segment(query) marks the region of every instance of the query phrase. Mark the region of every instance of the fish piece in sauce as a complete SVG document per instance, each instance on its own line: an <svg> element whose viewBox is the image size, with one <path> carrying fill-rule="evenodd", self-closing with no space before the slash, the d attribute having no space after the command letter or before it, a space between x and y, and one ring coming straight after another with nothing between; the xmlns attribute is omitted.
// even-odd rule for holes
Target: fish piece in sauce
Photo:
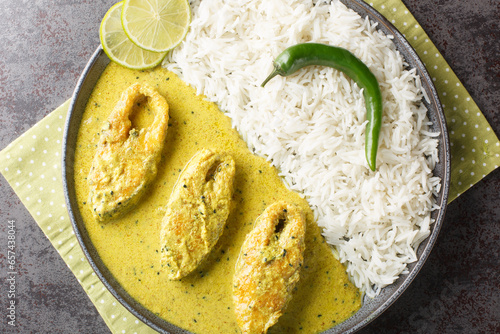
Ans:
<svg viewBox="0 0 500 334"><path fill-rule="evenodd" d="M89 190L89 198L94 216L97 221L103 221L118 217L132 208L140 199L149 183L155 178L168 127L169 107L165 98L149 85L144 83L135 83L126 89L111 113L101 132L100 138L88 177ZM135 103L148 103L154 113L154 120L149 127L138 130L132 127L130 117Z"/></svg>
<svg viewBox="0 0 500 334"><path fill-rule="evenodd" d="M281 201L269 206L257 220L253 229L247 236L242 246L236 266L233 282L233 295L237 322L243 334L266 333L269 327L276 323L286 307L292 296L292 291L298 281L305 248L305 214L294 205Z"/></svg>
<svg viewBox="0 0 500 334"><path fill-rule="evenodd" d="M165 216L162 222L161 239L161 266L170 280L177 280L189 274L205 259L218 240L223 230L230 212L230 205L233 193L233 182L235 174L235 163L232 157L225 153L214 152L208 149L203 149L195 154L183 170L173 190L168 202Z"/></svg>

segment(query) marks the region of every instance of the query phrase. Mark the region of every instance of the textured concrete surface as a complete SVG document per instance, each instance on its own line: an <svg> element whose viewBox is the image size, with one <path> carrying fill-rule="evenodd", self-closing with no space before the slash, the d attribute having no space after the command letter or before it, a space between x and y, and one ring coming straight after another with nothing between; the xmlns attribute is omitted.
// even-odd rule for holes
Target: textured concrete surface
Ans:
<svg viewBox="0 0 500 334"><path fill-rule="evenodd" d="M359 333L500 333L500 170L496 170L450 205L442 230L432 254L416 279L402 297L381 316ZM80 73L99 42L97 28L102 17L114 1L78 0L34 0L2 0L0 6L3 18L0 22L0 150L69 97ZM0 333L110 333L108 329L79 284L4 179L0 176ZM437 46L479 106L497 134L500 134L500 43L500 3L496 0L403 0ZM7 219L17 219L18 301L17 328L12 328L6 325L6 241Z"/></svg>

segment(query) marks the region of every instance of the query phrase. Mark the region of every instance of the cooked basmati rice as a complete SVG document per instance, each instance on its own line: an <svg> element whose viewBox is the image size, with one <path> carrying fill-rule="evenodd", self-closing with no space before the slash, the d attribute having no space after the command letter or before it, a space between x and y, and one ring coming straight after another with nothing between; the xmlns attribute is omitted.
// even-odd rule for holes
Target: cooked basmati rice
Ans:
<svg viewBox="0 0 500 334"><path fill-rule="evenodd" d="M385 286L391 284L405 271L407 264L417 260L416 249L430 233L430 212L436 208L434 196L439 190L441 180L431 174L438 157L436 135L430 131L419 78L414 69L406 70L404 61L392 42L391 38L376 30L376 25L336 0L314 4L311 0L198 0L192 3L193 18L190 30L184 42L170 54L164 66L178 74L209 100L215 102L232 119L233 125L255 153L266 158L277 168L288 187L302 194L308 201L328 243L335 246L339 259L345 264L354 284L372 298ZM366 112L362 92L356 84L341 72L325 67L306 68L287 78L276 77L263 88L259 85L271 71L273 59L285 48L300 42L317 42L339 46L350 50L370 68L379 81L384 101L384 113L376 172L369 171L364 154Z"/></svg>

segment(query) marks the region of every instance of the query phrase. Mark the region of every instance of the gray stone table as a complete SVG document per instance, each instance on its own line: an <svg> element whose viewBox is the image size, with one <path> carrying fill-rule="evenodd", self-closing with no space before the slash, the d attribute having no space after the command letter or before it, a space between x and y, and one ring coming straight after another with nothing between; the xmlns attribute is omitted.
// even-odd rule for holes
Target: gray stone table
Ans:
<svg viewBox="0 0 500 334"><path fill-rule="evenodd" d="M417 278L399 300L377 319L359 332L364 334L379 333L500 333L500 170L496 170L450 205L436 246ZM102 17L114 1L94 0L1 0L0 5L0 136L0 150L70 97L78 77L99 42L98 26ZM109 333L109 330L75 278L4 179L0 177L0 304L0 333ZM500 2L496 0L403 0L473 97L498 135L500 131ZM6 220L12 217L17 220L18 242L17 246L19 273L17 285L19 301L17 327L11 328L6 326Z"/></svg>

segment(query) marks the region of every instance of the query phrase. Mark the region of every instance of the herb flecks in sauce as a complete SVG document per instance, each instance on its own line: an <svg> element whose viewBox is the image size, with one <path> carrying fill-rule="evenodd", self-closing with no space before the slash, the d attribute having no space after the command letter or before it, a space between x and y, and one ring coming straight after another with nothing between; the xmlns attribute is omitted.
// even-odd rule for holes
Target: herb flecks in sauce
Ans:
<svg viewBox="0 0 500 334"><path fill-rule="evenodd" d="M75 159L75 180L79 205L91 239L106 266L130 295L151 311L170 322L196 333L238 333L232 298L232 277L241 246L247 233L251 230L256 219L264 210L266 206L279 200L286 200L302 207L307 213L306 246L300 278L286 311L277 324L270 328L269 333L315 333L323 331L351 316L361 306L361 297L358 290L348 281L345 269L334 257L327 245L321 242L320 231L306 202L296 194L287 190L273 167L263 159L252 155L231 124L230 119L223 115L215 105L206 101L173 74L160 68L144 71L133 71L111 63L101 77L88 103L81 125ZM124 216L107 224L103 228L94 221L88 205L83 204L88 195L87 176L99 136L97 135L122 92L133 83L145 81L154 86L158 84L158 90L167 100L171 117L165 145L157 176L136 208ZM179 281L169 281L157 266L162 250L159 245L159 234L165 205L181 170L200 147L204 147L226 151L232 155L236 163L234 204L222 235L207 259L195 272ZM141 104L133 121L145 126L153 118Z"/></svg>

